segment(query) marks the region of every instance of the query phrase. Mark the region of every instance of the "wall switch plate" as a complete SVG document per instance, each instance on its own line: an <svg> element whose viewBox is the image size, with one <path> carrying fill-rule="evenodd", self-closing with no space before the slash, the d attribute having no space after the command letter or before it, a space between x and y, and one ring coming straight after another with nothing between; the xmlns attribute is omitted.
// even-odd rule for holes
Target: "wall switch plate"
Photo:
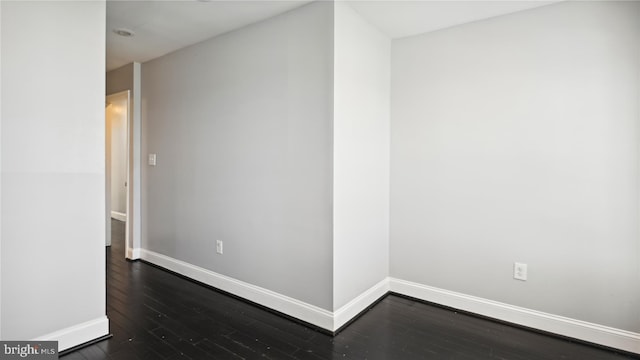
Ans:
<svg viewBox="0 0 640 360"><path fill-rule="evenodd" d="M153 166L157 165L156 164L156 154L154 153L148 155L148 165Z"/></svg>
<svg viewBox="0 0 640 360"><path fill-rule="evenodd" d="M527 280L527 264L521 263L516 262L515 264L514 262L514 273L513 277L518 280L525 281Z"/></svg>
<svg viewBox="0 0 640 360"><path fill-rule="evenodd" d="M219 254L223 254L223 241L219 240L216 240L216 252Z"/></svg>

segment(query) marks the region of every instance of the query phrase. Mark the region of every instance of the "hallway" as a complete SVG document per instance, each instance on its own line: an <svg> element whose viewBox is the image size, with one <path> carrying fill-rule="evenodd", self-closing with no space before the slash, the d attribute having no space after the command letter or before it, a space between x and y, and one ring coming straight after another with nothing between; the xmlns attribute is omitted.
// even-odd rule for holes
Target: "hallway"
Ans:
<svg viewBox="0 0 640 360"><path fill-rule="evenodd" d="M523 330L451 311L394 295L388 296L334 338L237 299L191 282L142 262L129 262L124 259L124 223L112 219L112 246L107 249L107 305L113 338L71 353L61 358L65 360L86 359L155 359L352 359L555 359L598 360L632 359L632 357Z"/></svg>

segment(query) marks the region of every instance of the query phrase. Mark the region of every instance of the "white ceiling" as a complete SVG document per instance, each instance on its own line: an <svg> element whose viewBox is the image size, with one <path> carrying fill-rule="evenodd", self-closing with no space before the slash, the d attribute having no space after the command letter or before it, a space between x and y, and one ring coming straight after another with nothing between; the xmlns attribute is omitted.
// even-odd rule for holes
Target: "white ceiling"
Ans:
<svg viewBox="0 0 640 360"><path fill-rule="evenodd" d="M161 56L176 50L204 40L280 14L310 2L311 0L263 1L238 1L154 0L131 1L127 0L107 0L106 66L108 71L127 64L133 61L144 62ZM112 31L117 28L125 28L134 31L135 35L129 38L118 36Z"/></svg>
<svg viewBox="0 0 640 360"><path fill-rule="evenodd" d="M237 0L219 1L174 0L172 1L160 0L125 1L109 0L107 4L107 71L127 64L133 61L144 62L184 47L271 17L311 2L311 0L289 0L283 1L261 0L253 1ZM392 38L404 37L545 5L557 1L458 1L454 0L442 1L415 0L411 1L388 0L348 0L349 4L365 19ZM119 28L134 30L135 36L127 38L116 35L113 30Z"/></svg>
<svg viewBox="0 0 640 360"><path fill-rule="evenodd" d="M471 22L551 4L559 1L516 1L512 0L492 1L477 0L473 1L436 1L424 0L402 1L366 1L350 0L348 2L356 12L391 38L398 38L420 34Z"/></svg>

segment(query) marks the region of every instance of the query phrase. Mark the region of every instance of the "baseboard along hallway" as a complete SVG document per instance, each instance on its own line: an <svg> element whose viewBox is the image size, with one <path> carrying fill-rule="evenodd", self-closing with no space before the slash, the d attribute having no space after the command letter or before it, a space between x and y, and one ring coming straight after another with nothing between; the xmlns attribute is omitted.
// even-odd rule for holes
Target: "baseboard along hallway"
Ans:
<svg viewBox="0 0 640 360"><path fill-rule="evenodd" d="M107 299L112 338L66 354L61 358L66 360L83 359L196 359L439 359L581 359L617 360L635 358L629 355L537 333L479 318L390 294L334 337L227 295L192 282L142 262L132 262L124 260L124 222L112 220L112 246L107 248Z"/></svg>

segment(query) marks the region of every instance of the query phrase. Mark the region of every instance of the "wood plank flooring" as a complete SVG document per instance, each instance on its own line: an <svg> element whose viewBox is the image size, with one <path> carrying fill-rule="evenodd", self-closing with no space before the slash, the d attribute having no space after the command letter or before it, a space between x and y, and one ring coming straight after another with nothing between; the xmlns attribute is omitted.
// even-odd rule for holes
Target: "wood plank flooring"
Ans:
<svg viewBox="0 0 640 360"><path fill-rule="evenodd" d="M234 298L191 282L142 262L129 262L124 260L124 224L114 220L112 225L113 245L107 249L107 311L111 326L112 338L62 356L64 360L84 359L97 360L152 359L156 360L193 359L399 359L481 359L538 360L555 359L598 360L631 359L635 357L520 329L392 295L388 296L336 336L332 337Z"/></svg>

